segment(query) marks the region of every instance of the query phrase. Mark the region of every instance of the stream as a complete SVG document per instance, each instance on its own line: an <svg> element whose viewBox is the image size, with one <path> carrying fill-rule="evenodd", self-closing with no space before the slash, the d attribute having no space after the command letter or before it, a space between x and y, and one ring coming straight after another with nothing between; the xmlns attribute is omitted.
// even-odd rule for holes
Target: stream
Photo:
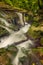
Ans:
<svg viewBox="0 0 43 65"><path fill-rule="evenodd" d="M0 48L7 47L9 45L14 44L27 39L26 35L25 34L28 30L31 25L32 24L29 24L25 22L25 25L23 24L22 15L21 13L16 13L18 14L21 21L21 24L25 26L21 27L19 31L16 31L16 32L8 28L9 25L10 27L10 24L5 20L1 18L0 19L3 23L4 22L7 27L6 27L2 25L2 27L0 24L0 27L5 28L10 34L10 35L6 37L6 36L2 38L0 38L1 42L0 43ZM19 61L19 57L23 57L24 55L21 50L22 46L23 47L26 49L31 45L33 45L33 41L29 39L27 41L20 43L22 44L17 44L16 46L19 50L16 57L15 57L13 61L13 65L18 65Z"/></svg>
<svg viewBox="0 0 43 65"><path fill-rule="evenodd" d="M27 25L26 25L23 27L17 32L18 31L14 32L13 30L12 34L10 29L7 29L7 27L5 27L7 31L11 33L9 36L10 37L7 37L7 39L6 38L5 36L5 38L3 38L7 40L4 40L2 41L4 42L0 42L0 48L5 47L8 45L10 45L17 42L24 40L28 39L27 38L24 34L24 32L25 34L30 26L29 24Z"/></svg>
<svg viewBox="0 0 43 65"><path fill-rule="evenodd" d="M0 47L0 48L5 47L9 45L13 44L17 42L19 42L23 40L26 40L27 38L24 34L26 33L31 25L25 22L25 25L24 25L22 17L22 14L20 13L15 12L18 14L18 15L20 19L21 24L25 26L21 27L19 31L16 31L16 32L11 29L10 29L7 27L11 25L5 20L6 19L0 18L0 21L5 23L6 26L0 25L0 27L1 27L7 30L10 34L8 37L1 38ZM22 21L22 22L21 23L21 21ZM6 40L6 38L7 38L7 39ZM2 43L2 41L3 41L3 42Z"/></svg>

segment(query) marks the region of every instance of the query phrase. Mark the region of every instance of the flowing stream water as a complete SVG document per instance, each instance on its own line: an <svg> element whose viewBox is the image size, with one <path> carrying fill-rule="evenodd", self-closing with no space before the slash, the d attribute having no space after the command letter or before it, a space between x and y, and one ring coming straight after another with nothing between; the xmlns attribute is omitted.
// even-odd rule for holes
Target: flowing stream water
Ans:
<svg viewBox="0 0 43 65"><path fill-rule="evenodd" d="M4 18L0 18L0 21L4 23L5 23L6 26L9 26L9 24Z"/></svg>
<svg viewBox="0 0 43 65"><path fill-rule="evenodd" d="M26 40L28 38L23 34L27 32L30 26L30 24L27 24L18 31L16 31L16 32L10 29L9 28L2 25L0 25L0 27L4 28L11 34L7 37L7 40L6 38L6 37L3 39L6 39L6 40L3 40L3 42L0 42L0 48L5 47L8 45L10 45L16 42L23 41L21 40ZM5 20L1 18L0 19L3 23L4 22L6 26L10 26L8 22ZM22 17L22 14L20 13L16 13L18 14L21 21L22 21L21 23L21 25L23 21ZM2 41L3 38L1 39ZM24 23L23 22L23 24L24 24Z"/></svg>
<svg viewBox="0 0 43 65"><path fill-rule="evenodd" d="M23 34L27 32L27 29L31 26L29 25L25 25L25 26L21 28L18 32L14 32L14 30L12 33L10 32L12 31L6 28L8 32L9 32L12 34L10 34L8 38L6 39L6 36L5 38L6 40L3 40L3 43L0 42L0 48L3 47L8 46L6 45L10 45L16 42L23 41L21 40L26 40L28 38ZM24 29L25 29L25 30L24 31Z"/></svg>
<svg viewBox="0 0 43 65"><path fill-rule="evenodd" d="M18 15L20 23L23 25L24 25L23 19L23 15L20 13L16 12L17 16Z"/></svg>
<svg viewBox="0 0 43 65"><path fill-rule="evenodd" d="M0 27L4 28L11 34L7 37L1 38L0 47L1 48L5 47L12 44L15 44L15 42L19 42L23 40L26 40L28 38L23 34L26 33L31 25L25 22L25 26L21 28L20 29L20 30L15 32L15 31L12 30L7 27L3 26L0 25ZM23 47L27 49L31 43L32 46L33 44L33 43L30 39L26 41L21 43L21 44L16 45L19 50L16 57L15 57L13 61L13 65L18 65L19 59L19 57L25 56L24 55L21 50L22 46ZM20 13L16 13L18 14L22 25L24 25L22 17L22 14ZM5 20L1 18L0 19L1 21L5 23L6 26L9 26L9 23Z"/></svg>

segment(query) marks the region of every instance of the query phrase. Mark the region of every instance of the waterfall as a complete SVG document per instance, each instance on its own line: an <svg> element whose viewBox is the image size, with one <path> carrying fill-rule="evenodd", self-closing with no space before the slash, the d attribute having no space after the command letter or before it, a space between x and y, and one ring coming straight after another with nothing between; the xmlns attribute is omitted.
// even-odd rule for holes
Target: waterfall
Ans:
<svg viewBox="0 0 43 65"><path fill-rule="evenodd" d="M16 31L12 32L11 30L12 29L7 28L9 25L9 23L5 20L2 18L0 18L0 21L4 22L6 26L7 27L3 26L0 25L3 29L4 28L9 32L11 32L11 34L6 38L5 36L5 40L4 38L3 42L0 42L0 48L2 48L12 44L16 44L14 43L19 42L27 39L27 37L23 34L26 33L31 25L25 22L25 26L21 28L20 29L19 31L15 32ZM13 61L13 65L18 65L19 59L19 55L20 57L24 55L21 50L22 47L26 48L26 49L31 45L29 44L33 45L33 43L30 39L26 41L21 43L22 44L16 45L19 50L16 57L15 57ZM18 14L20 21L21 24L24 25L23 18L21 13L15 12ZM22 54L22 55L21 56L21 54Z"/></svg>
<svg viewBox="0 0 43 65"><path fill-rule="evenodd" d="M16 13L19 17L19 18L21 25L23 25L24 27L23 17L22 13L16 12Z"/></svg>
<svg viewBox="0 0 43 65"><path fill-rule="evenodd" d="M10 45L16 42L23 41L21 40L26 40L28 38L23 34L27 32L29 27L31 26L29 25L30 24L26 25L23 27L17 32L12 32L8 38L7 38L5 42L4 40L4 42L0 44L0 48L3 47L8 46L6 45ZM10 31L8 28L6 29ZM5 28L5 27L4 26L4 28ZM27 30L26 31L26 29L27 29Z"/></svg>
<svg viewBox="0 0 43 65"><path fill-rule="evenodd" d="M25 26L21 28L21 32L24 33L26 33L29 29L31 25L25 22Z"/></svg>
<svg viewBox="0 0 43 65"><path fill-rule="evenodd" d="M24 23L27 24L18 31L19 32L13 32L8 38L7 37L1 45L0 43L0 48L5 47L12 44L16 42L18 42L22 40L26 40L28 38L23 34L27 32L29 27L30 27L30 24ZM14 59L12 63L14 65L18 65L19 61L19 57L23 57L24 55L21 50L22 47L26 48L26 49L31 45L29 44L33 45L32 41L31 40L27 40L29 41L23 42L20 44L16 46L19 50L16 57Z"/></svg>

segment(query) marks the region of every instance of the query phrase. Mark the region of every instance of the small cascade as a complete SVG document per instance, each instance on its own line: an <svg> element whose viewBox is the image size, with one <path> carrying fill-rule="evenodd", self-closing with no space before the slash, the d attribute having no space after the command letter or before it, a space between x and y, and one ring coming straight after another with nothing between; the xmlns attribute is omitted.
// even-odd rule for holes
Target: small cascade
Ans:
<svg viewBox="0 0 43 65"><path fill-rule="evenodd" d="M4 23L5 23L6 27L7 26L11 25L3 18L0 18L0 21Z"/></svg>
<svg viewBox="0 0 43 65"><path fill-rule="evenodd" d="M22 52L22 50L23 48L28 49L29 49L30 45L33 45L32 41L30 40L27 41L22 43L18 45L17 46L18 50L19 50L16 57L15 57L13 61L13 65L19 65L19 57L22 57L26 55Z"/></svg>
<svg viewBox="0 0 43 65"><path fill-rule="evenodd" d="M16 13L19 17L20 23L23 27L24 26L23 17L22 13L16 12Z"/></svg>
<svg viewBox="0 0 43 65"><path fill-rule="evenodd" d="M29 25L30 24L26 25L19 30L20 31L15 32L15 30L13 33L11 30L7 29L7 30L12 32L9 37L2 43L0 44L0 48L3 47L7 47L5 46L10 45L17 42L24 40L26 40L28 38L23 34L27 32L29 27L31 26ZM5 27L4 26L4 28L5 28ZM27 29L27 30L26 31L26 29Z"/></svg>
<svg viewBox="0 0 43 65"><path fill-rule="evenodd" d="M6 27L5 26L1 25L0 26L0 27L4 28L9 32L10 32L10 35L9 36L4 38L3 42L0 42L0 48L7 47L9 45L11 45L19 42L27 39L27 37L23 34L26 33L31 25L25 22L25 27L24 24L22 14L22 13L15 12L18 14L20 20L20 24L21 23L23 27L21 27L19 31L16 31L16 32L8 28L7 28L9 25L9 24L5 19L1 18L0 17L0 21L4 22L6 26ZM33 43L29 38L27 41L23 42L19 43L21 44L16 45L19 50L16 57L15 57L13 61L13 65L18 65L19 59L19 55L20 57L25 55L24 54L22 53L21 49L23 47L27 49L30 45L33 45ZM22 54L23 54L23 55L20 55ZM1 40L2 40L2 39L1 38Z"/></svg>

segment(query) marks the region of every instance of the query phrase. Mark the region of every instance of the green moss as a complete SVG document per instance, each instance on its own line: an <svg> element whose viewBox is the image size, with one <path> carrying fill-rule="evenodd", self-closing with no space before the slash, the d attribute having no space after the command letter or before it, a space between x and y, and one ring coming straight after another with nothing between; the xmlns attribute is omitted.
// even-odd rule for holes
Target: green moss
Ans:
<svg viewBox="0 0 43 65"><path fill-rule="evenodd" d="M10 46L9 45L7 49L9 53L15 57L18 51L17 47L16 47L13 45Z"/></svg>
<svg viewBox="0 0 43 65"><path fill-rule="evenodd" d="M38 27L40 23L38 21L34 21L32 24L33 26Z"/></svg>
<svg viewBox="0 0 43 65"><path fill-rule="evenodd" d="M21 58L20 56L19 61L23 64L27 58L24 56L22 57Z"/></svg>
<svg viewBox="0 0 43 65"><path fill-rule="evenodd" d="M17 31L19 27L16 25L12 24L8 27L11 29L15 31L16 29Z"/></svg>
<svg viewBox="0 0 43 65"><path fill-rule="evenodd" d="M7 48L1 48L0 51L0 59L1 57L0 61L0 65L1 65L2 62L2 64L7 65L12 65L12 57L15 57L17 53L18 49L13 45L10 45L12 46L8 46ZM2 59L2 60L1 61L1 59ZM4 62L5 63L3 63L3 62Z"/></svg>
<svg viewBox="0 0 43 65"><path fill-rule="evenodd" d="M1 26L0 29L0 37L5 35L9 35L9 32L3 28Z"/></svg>
<svg viewBox="0 0 43 65"><path fill-rule="evenodd" d="M43 48L41 47L42 48L38 47L40 48L32 48L32 52L37 53L38 52L43 53Z"/></svg>
<svg viewBox="0 0 43 65"><path fill-rule="evenodd" d="M40 31L34 31L30 28L27 33L28 37L30 34L31 37L35 39L40 37Z"/></svg>

